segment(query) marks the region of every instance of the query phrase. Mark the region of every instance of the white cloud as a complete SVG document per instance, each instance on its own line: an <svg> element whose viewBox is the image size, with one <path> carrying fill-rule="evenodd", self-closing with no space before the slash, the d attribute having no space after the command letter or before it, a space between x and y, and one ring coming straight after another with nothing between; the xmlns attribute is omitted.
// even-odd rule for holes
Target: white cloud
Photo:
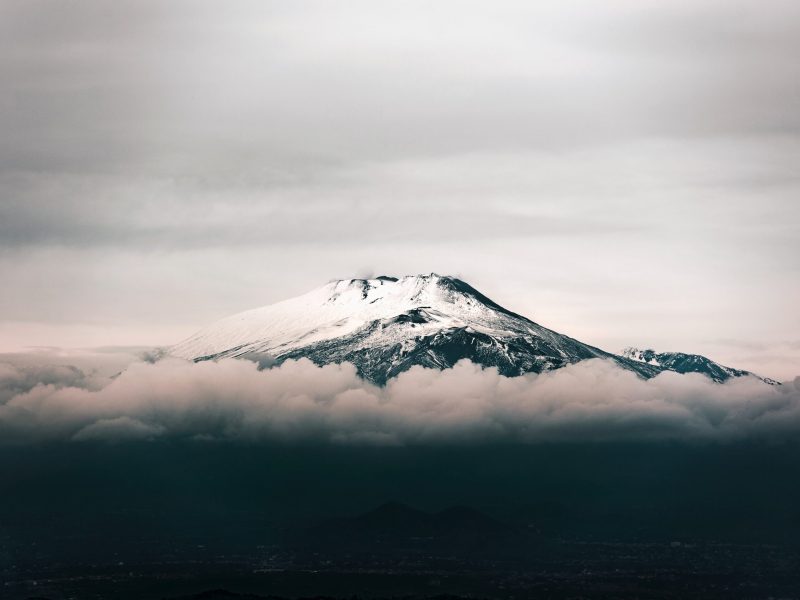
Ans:
<svg viewBox="0 0 800 600"><path fill-rule="evenodd" d="M260 370L255 362L230 359L214 362L193 363L170 358L155 363L135 362L119 376L97 390L78 386L70 376L55 382L51 376L28 390L13 394L0 408L0 435L5 443L105 440L116 441L164 438L268 442L318 442L362 445L572 441L655 440L720 441L751 438L780 440L800 433L800 378L781 386L770 386L746 377L717 385L701 375L666 373L646 382L606 361L590 360L546 374L507 378L464 360L445 372L415 367L380 388L359 379L352 364L319 367L306 360L289 361L275 368Z"/></svg>

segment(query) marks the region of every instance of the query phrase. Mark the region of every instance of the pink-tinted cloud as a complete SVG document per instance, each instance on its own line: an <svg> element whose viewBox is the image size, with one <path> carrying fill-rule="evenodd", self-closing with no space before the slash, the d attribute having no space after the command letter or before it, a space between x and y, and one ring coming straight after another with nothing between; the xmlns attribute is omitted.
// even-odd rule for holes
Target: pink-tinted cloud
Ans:
<svg viewBox="0 0 800 600"><path fill-rule="evenodd" d="M217 362L194 363L170 358L155 362L135 361L116 378L91 378L75 367L58 366L31 371L30 365L1 364L0 369L0 437L6 444L56 441L180 439L368 444L415 444L613 440L677 440L720 441L745 438L780 439L800 434L800 378L781 386L769 386L749 377L718 384L700 375L664 373L648 382L601 359L586 361L550 373L508 378L464 360L444 372L416 367L379 388L360 379L351 364L317 366L306 360L288 361L277 367L261 370L254 361L228 359Z"/></svg>

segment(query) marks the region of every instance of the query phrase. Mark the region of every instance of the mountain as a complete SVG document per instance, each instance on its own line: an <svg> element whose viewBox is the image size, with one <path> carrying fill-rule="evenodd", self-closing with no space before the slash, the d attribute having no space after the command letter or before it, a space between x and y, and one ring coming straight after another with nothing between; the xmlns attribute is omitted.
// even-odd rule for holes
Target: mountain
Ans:
<svg viewBox="0 0 800 600"><path fill-rule="evenodd" d="M305 357L318 364L349 362L354 364L362 377L379 385L415 365L440 369L450 367L463 358L486 367L495 367L505 376L545 372L591 358L608 359L644 378L653 377L669 367L633 356L621 356L607 352L546 328L497 304L460 279L431 273L426 275L333 281L304 295L222 319L170 349L171 355L197 361L231 357L255 358L272 363Z"/></svg>
<svg viewBox="0 0 800 600"><path fill-rule="evenodd" d="M213 324L171 349L171 354L188 359L202 360L253 355L269 355L279 362L291 358L307 357L318 364L349 362L355 364L361 377L381 385L391 378L415 365L443 369L466 357L479 365L497 367L502 374L510 376L551 370L589 358L607 358L648 378L661 370L645 363L614 355L543 327L502 307L457 278L431 274L398 278L382 276L375 279L356 279L335 281L302 296L232 316Z"/></svg>
<svg viewBox="0 0 800 600"><path fill-rule="evenodd" d="M701 355L678 352L670 352L658 353L651 349L640 349L633 347L624 348L621 356L663 369L683 374L690 373L701 373L720 383L735 377L754 376L769 384L776 385L780 383L776 381L761 377L750 372L725 366Z"/></svg>

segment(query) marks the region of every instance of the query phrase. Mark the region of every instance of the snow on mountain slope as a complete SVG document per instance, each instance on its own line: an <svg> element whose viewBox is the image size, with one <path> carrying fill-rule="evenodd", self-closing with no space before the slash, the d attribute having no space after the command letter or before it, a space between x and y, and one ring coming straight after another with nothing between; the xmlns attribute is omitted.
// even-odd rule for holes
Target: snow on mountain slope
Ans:
<svg viewBox="0 0 800 600"><path fill-rule="evenodd" d="M197 361L228 357L270 356L278 362L291 358L307 357L318 364L352 362L362 377L381 385L397 374L415 365L446 369L464 357L480 365L497 367L502 374L511 376L529 372L544 372L590 358L606 358L646 378L654 376L666 368L631 356L617 356L558 333L503 308L461 280L431 273L427 275L334 281L302 296L228 317L207 327L171 349L172 355Z"/></svg>
<svg viewBox="0 0 800 600"><path fill-rule="evenodd" d="M388 326L391 319L405 315L394 327L382 327L380 338L387 342L408 338L408 333L418 334L461 326L471 326L480 331L499 330L508 332L516 328L498 306L457 289L456 279L431 274L399 278L383 277L370 280L355 279L335 281L299 297L238 314L219 321L173 348L173 353L190 359L223 353L233 355L249 352L271 353L277 356L297 348L353 334L370 324L381 321Z"/></svg>
<svg viewBox="0 0 800 600"><path fill-rule="evenodd" d="M756 377L767 383L774 385L780 382L759 376L747 371L724 366L702 355L673 352L658 353L651 349L640 349L633 347L623 349L622 356L667 370L674 371L682 374L689 373L701 373L720 383L733 377L752 376Z"/></svg>

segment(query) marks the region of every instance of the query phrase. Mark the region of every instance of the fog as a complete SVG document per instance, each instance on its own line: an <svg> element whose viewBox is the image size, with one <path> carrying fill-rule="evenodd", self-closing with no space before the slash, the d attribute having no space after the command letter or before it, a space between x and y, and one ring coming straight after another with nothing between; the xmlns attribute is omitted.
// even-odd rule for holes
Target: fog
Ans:
<svg viewBox="0 0 800 600"><path fill-rule="evenodd" d="M41 358L35 365L7 355L0 367L0 437L6 445L54 441L82 442L175 439L193 443L250 442L398 445L676 440L698 442L751 439L782 440L800 433L800 378L776 387L752 378L738 378L719 385L699 374L680 375L669 371L647 381L604 360L589 360L549 373L509 378L465 360L444 371L415 367L393 379L383 389L360 379L353 364L318 366L305 359L265 368L271 361L229 359L197 363L151 355L135 361L117 375L64 363L64 355L49 364Z"/></svg>

